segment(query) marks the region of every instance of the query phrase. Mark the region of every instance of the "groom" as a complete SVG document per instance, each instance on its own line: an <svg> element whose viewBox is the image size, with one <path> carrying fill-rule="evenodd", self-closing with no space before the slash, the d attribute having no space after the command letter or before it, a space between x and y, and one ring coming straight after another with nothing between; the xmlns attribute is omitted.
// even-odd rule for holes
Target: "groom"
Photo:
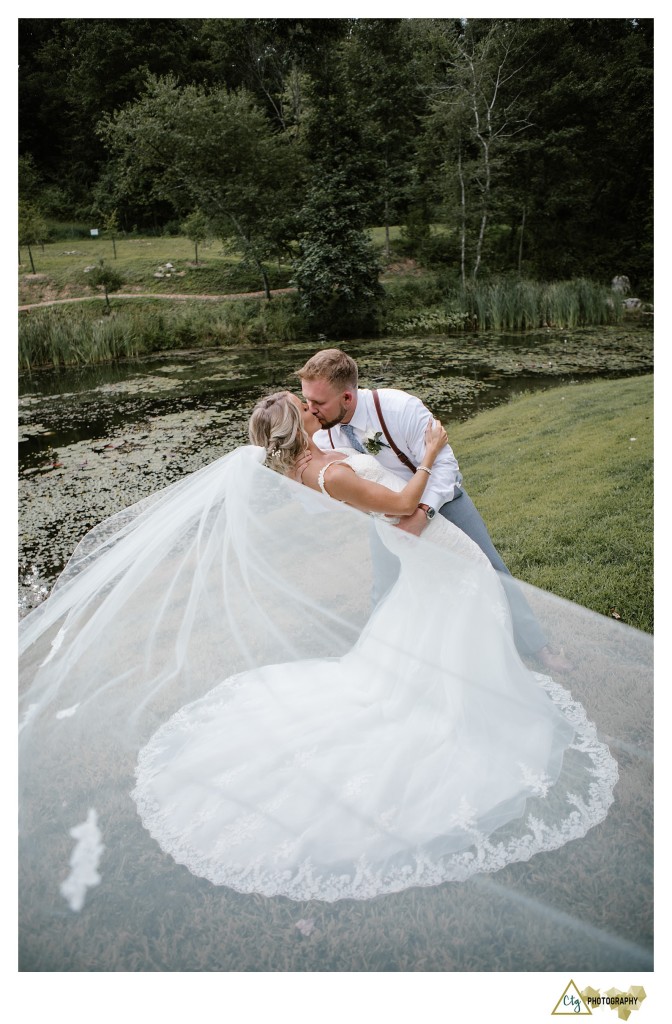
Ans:
<svg viewBox="0 0 672 1024"><path fill-rule="evenodd" d="M339 349L325 349L315 354L298 372L304 397L309 409L323 426L312 438L321 449L348 447L373 454L382 465L407 481L421 461L424 451L424 434L432 415L418 398L396 389L381 389L377 392L358 387L358 366L352 358ZM501 576L510 603L516 645L522 655L535 657L550 671L561 672L570 670L571 665L562 655L551 651L539 624L492 542L484 522L462 485L462 477L452 449L447 445L437 457L420 504L414 513L403 520L399 527L418 536L433 516L439 513L468 535L481 549Z"/></svg>

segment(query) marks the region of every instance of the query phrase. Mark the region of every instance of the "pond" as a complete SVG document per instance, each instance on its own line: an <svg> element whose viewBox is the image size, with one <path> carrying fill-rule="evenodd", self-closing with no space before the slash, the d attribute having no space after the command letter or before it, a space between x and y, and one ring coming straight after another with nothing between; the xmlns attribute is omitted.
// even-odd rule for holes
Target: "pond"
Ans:
<svg viewBox="0 0 672 1024"><path fill-rule="evenodd" d="M21 374L19 385L19 610L21 615L43 599L81 536L95 523L247 441L246 422L259 395L284 388L299 390L295 371L318 346L313 342L263 347L171 352L119 364ZM470 335L355 341L343 346L357 359L363 386L398 387L418 395L447 425L507 401L518 394L573 381L651 373L653 366L653 324L640 321L615 327L541 331L524 335Z"/></svg>

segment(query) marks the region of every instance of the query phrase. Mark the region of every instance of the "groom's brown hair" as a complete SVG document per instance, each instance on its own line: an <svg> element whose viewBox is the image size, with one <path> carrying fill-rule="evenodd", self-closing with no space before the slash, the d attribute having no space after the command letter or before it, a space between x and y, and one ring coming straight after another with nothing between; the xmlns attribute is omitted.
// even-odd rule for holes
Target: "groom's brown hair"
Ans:
<svg viewBox="0 0 672 1024"><path fill-rule="evenodd" d="M356 361L339 349L324 349L313 355L297 373L301 380L325 380L338 390L355 390L358 385L358 369Z"/></svg>

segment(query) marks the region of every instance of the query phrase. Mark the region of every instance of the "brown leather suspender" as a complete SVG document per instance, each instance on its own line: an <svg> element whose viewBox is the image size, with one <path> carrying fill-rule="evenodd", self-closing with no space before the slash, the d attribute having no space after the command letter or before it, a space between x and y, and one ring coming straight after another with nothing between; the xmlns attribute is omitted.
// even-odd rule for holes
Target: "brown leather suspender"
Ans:
<svg viewBox="0 0 672 1024"><path fill-rule="evenodd" d="M411 461L409 457L398 448L391 436L386 425L382 412L378 392L374 389L372 394L379 420L384 434L392 449L402 463L414 473L416 472L416 468Z"/></svg>
<svg viewBox="0 0 672 1024"><path fill-rule="evenodd" d="M375 388L372 392L373 399L382 430L391 448L403 464L415 474L416 468L408 456L399 449L392 438L389 432L383 416L378 392ZM327 431L332 448L335 448L334 442L331 433L330 427Z"/></svg>

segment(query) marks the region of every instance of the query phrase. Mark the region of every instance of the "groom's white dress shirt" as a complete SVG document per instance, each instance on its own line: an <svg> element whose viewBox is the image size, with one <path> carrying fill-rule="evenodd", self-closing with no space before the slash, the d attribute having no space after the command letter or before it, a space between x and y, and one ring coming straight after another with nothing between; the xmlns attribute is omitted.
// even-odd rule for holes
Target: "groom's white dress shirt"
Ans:
<svg viewBox="0 0 672 1024"><path fill-rule="evenodd" d="M416 466L421 464L425 448L425 432L432 415L418 398L396 389L377 389L385 422L391 437L398 448L407 455ZM411 470L404 466L387 442L375 408L372 392L368 389L359 389L355 411L349 423L364 446L366 438L381 430L380 441L384 446L375 457L384 466L406 480L412 478ZM421 501L437 509L454 498L456 487L460 485L462 479L456 458L448 444L436 458ZM335 447L351 447L350 442L338 424L331 428L331 436ZM318 430L313 439L320 449L331 450L328 430Z"/></svg>

